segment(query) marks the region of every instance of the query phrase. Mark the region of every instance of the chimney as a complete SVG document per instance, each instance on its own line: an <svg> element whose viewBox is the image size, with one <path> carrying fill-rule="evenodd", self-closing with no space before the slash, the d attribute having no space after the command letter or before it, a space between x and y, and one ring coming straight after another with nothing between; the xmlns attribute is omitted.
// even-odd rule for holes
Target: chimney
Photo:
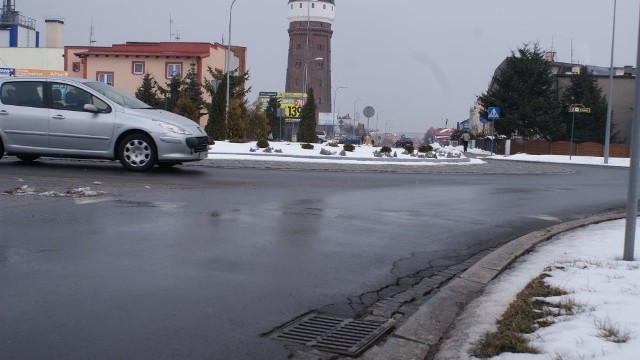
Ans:
<svg viewBox="0 0 640 360"><path fill-rule="evenodd" d="M45 17L46 31L46 39L45 48L64 48L63 39L64 19L60 17Z"/></svg>
<svg viewBox="0 0 640 360"><path fill-rule="evenodd" d="M545 60L551 62L555 61L556 52L552 51L547 51L546 53L545 51L544 58Z"/></svg>

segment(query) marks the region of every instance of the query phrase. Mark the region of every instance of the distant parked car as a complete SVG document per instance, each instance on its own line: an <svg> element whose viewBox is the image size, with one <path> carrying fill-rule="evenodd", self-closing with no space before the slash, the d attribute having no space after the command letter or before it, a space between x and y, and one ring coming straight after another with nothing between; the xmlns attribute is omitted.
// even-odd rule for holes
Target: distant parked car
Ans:
<svg viewBox="0 0 640 360"><path fill-rule="evenodd" d="M401 148L407 145L409 145L413 146L413 142L411 138L404 137L400 137L395 143L395 147L397 148Z"/></svg>
<svg viewBox="0 0 640 360"><path fill-rule="evenodd" d="M0 159L5 153L15 156L24 161L32 161L42 156L56 157L104 159L118 160L129 171L146 171L156 165L167 167L185 162L201 160L208 157L208 137L202 128L192 120L163 110L158 110L119 90L101 82L80 79L49 77L14 77L0 79Z"/></svg>
<svg viewBox="0 0 640 360"><path fill-rule="evenodd" d="M323 143L326 141L328 141L328 138L325 131L316 131L316 135L319 143Z"/></svg>
<svg viewBox="0 0 640 360"><path fill-rule="evenodd" d="M347 143L355 145L360 145L360 138L359 138L355 136L341 136L339 139L339 143L347 144L345 143Z"/></svg>

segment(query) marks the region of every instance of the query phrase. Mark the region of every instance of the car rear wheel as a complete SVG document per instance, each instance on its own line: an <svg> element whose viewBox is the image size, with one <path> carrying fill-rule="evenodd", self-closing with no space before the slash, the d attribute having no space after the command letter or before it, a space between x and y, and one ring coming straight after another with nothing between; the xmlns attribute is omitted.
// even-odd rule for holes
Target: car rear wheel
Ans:
<svg viewBox="0 0 640 360"><path fill-rule="evenodd" d="M30 162L38 159L41 156L33 155L17 155L16 157L21 160L26 162Z"/></svg>
<svg viewBox="0 0 640 360"><path fill-rule="evenodd" d="M149 136L142 134L131 134L124 138L120 143L118 149L118 156L121 163L127 170L134 171L146 171L152 168L155 164L157 160L157 151L155 145Z"/></svg>

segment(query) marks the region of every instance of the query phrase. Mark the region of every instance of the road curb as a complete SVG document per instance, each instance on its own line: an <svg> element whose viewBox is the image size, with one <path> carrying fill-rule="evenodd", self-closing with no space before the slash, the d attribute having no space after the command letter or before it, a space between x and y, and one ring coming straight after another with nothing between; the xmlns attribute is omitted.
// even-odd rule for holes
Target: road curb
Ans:
<svg viewBox="0 0 640 360"><path fill-rule="evenodd" d="M464 163L472 161L469 157L453 158L442 158L438 159L430 158L404 158L384 157L376 158L354 157L335 155L314 156L296 155L277 153L228 153L214 152L210 151L208 154L213 156L218 155L231 155L254 156L259 156L267 158L272 157L272 158L279 157L304 159L308 159L320 161L326 160L353 161L372 162L370 163L383 162L402 162L421 163L419 162L428 163ZM208 160L215 160L215 157L209 157ZM273 159L273 161L278 161L278 159Z"/></svg>
<svg viewBox="0 0 640 360"><path fill-rule="evenodd" d="M531 250L537 245L561 233L589 225L623 218L627 215L621 213L610 213L567 222L536 231L520 237L504 245L490 253L442 288L425 303L382 344L371 348L360 358L365 359L395 359L399 360L420 359L430 359L436 356L440 342L452 327L456 318L471 301L481 295L485 287L516 260Z"/></svg>

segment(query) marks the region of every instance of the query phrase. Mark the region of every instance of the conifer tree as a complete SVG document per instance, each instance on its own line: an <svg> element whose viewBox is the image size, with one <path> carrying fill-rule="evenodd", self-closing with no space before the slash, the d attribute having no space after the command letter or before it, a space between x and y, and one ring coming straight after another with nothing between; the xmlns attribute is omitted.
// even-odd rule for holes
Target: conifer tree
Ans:
<svg viewBox="0 0 640 360"><path fill-rule="evenodd" d="M155 108L159 107L161 102L158 93L158 85L156 81L152 75L148 73L145 73L142 79L142 83L138 88L135 93L135 97L150 106Z"/></svg>
<svg viewBox="0 0 640 360"><path fill-rule="evenodd" d="M203 86L198 77L196 69L195 64L191 64L189 69L183 81L183 91L187 93L186 97L196 108L199 115L198 118L202 116L206 115L206 104L203 97Z"/></svg>
<svg viewBox="0 0 640 360"><path fill-rule="evenodd" d="M314 88L310 88L307 92L307 99L301 111L300 126L297 136L298 141L306 143L314 143L318 141L316 134L317 121L316 114L316 110L317 106L315 100L313 89Z"/></svg>
<svg viewBox="0 0 640 360"><path fill-rule="evenodd" d="M269 100L267 107L265 111L268 122L273 139L281 140L282 128L282 123L283 119L278 117L278 110L281 105L280 101L277 97L273 96Z"/></svg>
<svg viewBox="0 0 640 360"><path fill-rule="evenodd" d="M206 81L204 85L205 90L209 92L212 100L209 109L209 114L207 123L205 129L211 140L222 140L228 138L228 126L225 115L226 107L226 74L218 70L214 70L208 66L208 72L211 77L211 81ZM250 92L250 88L245 88L246 83L250 77L248 71L241 75L237 75L235 71L230 74L230 102L237 98L244 100L247 94Z"/></svg>
<svg viewBox="0 0 640 360"><path fill-rule="evenodd" d="M564 91L562 99L563 105L563 126L564 132L563 140L570 140L571 136L571 126L575 116L573 140L583 142L589 141L591 142L604 143L607 111L607 100L598 84L595 76L585 66L581 66L579 72L571 75L571 80L570 84ZM573 104L582 104L583 106L591 109L591 113L577 113L573 114L568 112L569 107Z"/></svg>
<svg viewBox="0 0 640 360"><path fill-rule="evenodd" d="M234 99L229 103L228 122L227 126L228 130L228 138L233 141L244 141L246 138L246 121L243 116L242 101L239 99Z"/></svg>
<svg viewBox="0 0 640 360"><path fill-rule="evenodd" d="M175 114L181 115L190 119L199 124L200 114L198 109L188 96L189 92L188 92L183 93L178 100L175 105L172 112L177 113Z"/></svg>
<svg viewBox="0 0 640 360"><path fill-rule="evenodd" d="M485 110L482 115L486 117L486 108L491 107L499 107L501 111L499 120L494 121L495 127L499 134L508 136L519 135L529 139L541 139L554 140L557 136L558 125L561 121L561 105L557 91L554 87L549 63L544 57L544 53L536 42L533 46L526 44L516 51L512 51L510 56L500 65L490 89L479 97L479 101L483 104Z"/></svg>
<svg viewBox="0 0 640 360"><path fill-rule="evenodd" d="M269 132L269 125L267 119L266 113L262 109L260 102L256 102L253 108L249 110L248 118L247 135L248 139L257 140L267 140Z"/></svg>
<svg viewBox="0 0 640 360"><path fill-rule="evenodd" d="M182 90L183 84L182 80L177 76L173 76L167 84L167 89L158 86L159 92L165 97L164 104L164 109L172 112L180 96Z"/></svg>

